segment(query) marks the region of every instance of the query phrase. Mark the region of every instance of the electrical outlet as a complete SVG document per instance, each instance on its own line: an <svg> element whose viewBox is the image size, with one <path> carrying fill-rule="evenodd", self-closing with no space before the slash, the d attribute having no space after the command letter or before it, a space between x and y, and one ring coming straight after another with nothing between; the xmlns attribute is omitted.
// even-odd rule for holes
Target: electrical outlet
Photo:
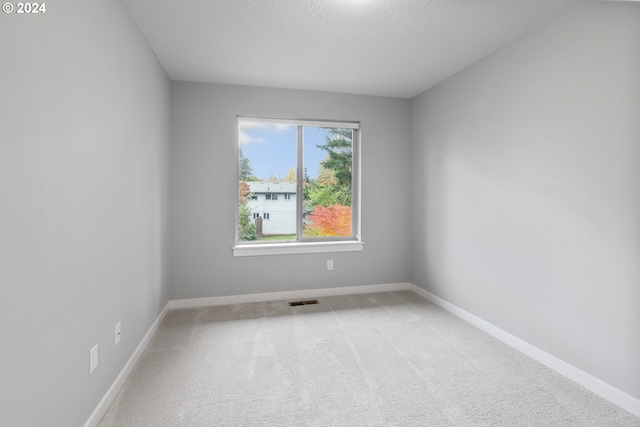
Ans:
<svg viewBox="0 0 640 427"><path fill-rule="evenodd" d="M90 351L90 374L93 373L98 366L98 344L96 344Z"/></svg>
<svg viewBox="0 0 640 427"><path fill-rule="evenodd" d="M334 269L333 260L327 260L327 270L332 270Z"/></svg>
<svg viewBox="0 0 640 427"><path fill-rule="evenodd" d="M121 322L118 322L115 326L115 345L113 346L117 346L119 343L121 339Z"/></svg>

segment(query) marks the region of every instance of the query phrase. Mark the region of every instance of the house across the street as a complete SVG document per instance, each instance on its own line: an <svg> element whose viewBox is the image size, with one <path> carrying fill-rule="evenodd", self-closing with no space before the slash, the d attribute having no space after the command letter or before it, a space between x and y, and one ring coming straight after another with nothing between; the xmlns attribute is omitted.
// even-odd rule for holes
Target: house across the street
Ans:
<svg viewBox="0 0 640 427"><path fill-rule="evenodd" d="M248 182L250 190L250 196L248 205L252 213L252 220L254 221L258 218L262 218L262 235L283 235L296 233L296 182Z"/></svg>

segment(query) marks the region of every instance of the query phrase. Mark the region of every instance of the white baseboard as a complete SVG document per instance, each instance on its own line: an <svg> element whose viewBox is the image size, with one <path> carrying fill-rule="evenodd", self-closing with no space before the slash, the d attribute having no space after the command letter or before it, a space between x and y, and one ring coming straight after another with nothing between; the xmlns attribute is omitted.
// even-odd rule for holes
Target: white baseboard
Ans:
<svg viewBox="0 0 640 427"><path fill-rule="evenodd" d="M166 315L169 309L169 301L163 309L129 359L122 370L100 402L83 427L96 427L106 412L120 390L129 375L133 369L156 332L160 324Z"/></svg>
<svg viewBox="0 0 640 427"><path fill-rule="evenodd" d="M564 361L515 336L448 302L413 284L410 284L410 290L430 301L492 336L575 382L614 404L639 417L640 417L640 400L635 398Z"/></svg>
<svg viewBox="0 0 640 427"><path fill-rule="evenodd" d="M211 306L258 302L285 300L355 294L384 292L404 290L409 290L412 284L408 283L396 283L392 284L386 284L330 288L306 290L240 295L176 300L170 301L170 309L178 309Z"/></svg>

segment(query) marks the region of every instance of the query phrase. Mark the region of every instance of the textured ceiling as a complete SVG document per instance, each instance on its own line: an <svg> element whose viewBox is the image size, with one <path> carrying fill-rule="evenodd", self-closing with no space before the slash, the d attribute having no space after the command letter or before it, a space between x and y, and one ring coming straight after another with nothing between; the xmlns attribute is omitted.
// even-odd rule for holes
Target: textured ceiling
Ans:
<svg viewBox="0 0 640 427"><path fill-rule="evenodd" d="M171 79L176 80L314 90L411 98L540 24L576 0L123 0L128 7Z"/></svg>

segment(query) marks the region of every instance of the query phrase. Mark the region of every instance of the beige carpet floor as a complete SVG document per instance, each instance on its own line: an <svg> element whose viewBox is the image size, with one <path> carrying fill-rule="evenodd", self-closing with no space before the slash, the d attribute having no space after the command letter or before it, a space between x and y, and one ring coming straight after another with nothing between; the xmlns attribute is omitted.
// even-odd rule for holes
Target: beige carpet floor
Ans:
<svg viewBox="0 0 640 427"><path fill-rule="evenodd" d="M319 304L291 307L285 301L242 304L170 311L158 331L101 422L99 427L201 426L640 426L640 419L597 396L411 292L396 292L319 298Z"/></svg>

